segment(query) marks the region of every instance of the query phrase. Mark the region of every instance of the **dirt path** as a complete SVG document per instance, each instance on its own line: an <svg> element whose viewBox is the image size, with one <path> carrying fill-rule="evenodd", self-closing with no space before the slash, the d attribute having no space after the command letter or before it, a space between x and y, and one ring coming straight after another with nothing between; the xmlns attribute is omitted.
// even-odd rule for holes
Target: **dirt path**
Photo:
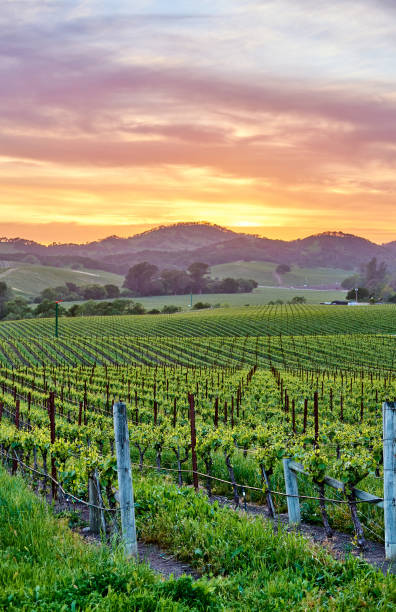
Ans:
<svg viewBox="0 0 396 612"><path fill-rule="evenodd" d="M183 575L189 575L196 579L200 577L198 573L192 569L190 565L180 561L173 555L167 551L165 551L155 544L142 542L138 541L139 560L148 562L148 563L152 569L162 574L166 577L172 575L177 578Z"/></svg>
<svg viewBox="0 0 396 612"><path fill-rule="evenodd" d="M189 575L198 580L200 576L189 564L179 560L171 553L163 549L156 544L142 541L138 541L138 551L139 561L143 562L147 562L152 569L167 578L172 575L177 578L183 575ZM77 511L80 517L81 523L78 527L71 527L73 531L77 533L88 542L95 544L99 544L101 540L100 536L92 533L87 525L89 521L89 510L87 506L83 504L77 503L70 504L63 501L58 501L55 506L56 513L73 510L73 513ZM50 497L46 498L50 503Z"/></svg>

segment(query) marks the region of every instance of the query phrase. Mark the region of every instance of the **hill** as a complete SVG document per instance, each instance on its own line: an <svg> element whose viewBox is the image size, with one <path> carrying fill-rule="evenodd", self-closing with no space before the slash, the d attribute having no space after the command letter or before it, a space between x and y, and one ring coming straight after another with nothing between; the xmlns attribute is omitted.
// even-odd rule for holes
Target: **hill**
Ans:
<svg viewBox="0 0 396 612"><path fill-rule="evenodd" d="M86 268L100 269L124 275L129 267L142 261L148 261L162 268L167 267L185 268L194 261L202 261L211 265L215 265L240 261L255 261L291 264L308 268L323 267L351 270L375 257L386 262L388 266L396 271L396 242L379 245L357 236L340 232L327 232L292 241L274 240L232 231L223 227L206 223L180 223L168 226L162 226L128 238L122 238L111 236L102 240L83 244L52 244L47 246L23 239L0 239L0 261L25 261L33 256L38 264L59 267L78 265Z"/></svg>
<svg viewBox="0 0 396 612"><path fill-rule="evenodd" d="M110 283L121 287L124 277L101 270L79 270L65 269L47 266L15 263L9 267L4 269L0 268L0 281L5 281L10 288L14 291L16 296L27 298L35 298L43 289L63 285L67 282L72 282L79 286L94 284L104 285Z"/></svg>
<svg viewBox="0 0 396 612"><path fill-rule="evenodd" d="M212 266L210 272L212 277L221 279L227 277L253 279L257 281L259 285L269 287L306 287L322 289L326 288L333 289L339 288L342 281L351 273L346 270L334 268L322 267L308 268L291 266L291 271L280 276L276 271L277 263L258 261L237 261L233 262ZM322 297L319 301L323 301Z"/></svg>

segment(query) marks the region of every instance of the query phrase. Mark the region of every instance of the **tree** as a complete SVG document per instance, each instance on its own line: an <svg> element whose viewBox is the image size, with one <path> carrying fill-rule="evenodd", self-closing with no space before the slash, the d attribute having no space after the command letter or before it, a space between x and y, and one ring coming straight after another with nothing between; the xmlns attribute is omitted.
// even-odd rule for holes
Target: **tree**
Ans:
<svg viewBox="0 0 396 612"><path fill-rule="evenodd" d="M237 280L239 287L238 291L242 293L249 293L253 291L253 289L257 288L258 284L255 280L251 279L237 279Z"/></svg>
<svg viewBox="0 0 396 612"><path fill-rule="evenodd" d="M66 281L65 286L70 293L75 293L80 294L81 292L81 287L78 287L75 283L71 282L67 282Z"/></svg>
<svg viewBox="0 0 396 612"><path fill-rule="evenodd" d="M192 289L196 292L202 292L205 285L205 277L208 273L209 265L201 262L194 262L189 266L188 270L192 283Z"/></svg>
<svg viewBox="0 0 396 612"><path fill-rule="evenodd" d="M33 312L35 316L40 317L55 317L55 302L53 301L46 300L37 305ZM58 315L62 315L66 313L66 311L63 307L59 305L58 310Z"/></svg>
<svg viewBox="0 0 396 612"><path fill-rule="evenodd" d="M66 315L70 317L74 317L79 316L82 314L82 306L77 304L75 304L69 308L66 312Z"/></svg>
<svg viewBox="0 0 396 612"><path fill-rule="evenodd" d="M102 286L97 284L93 284L87 286L83 288L82 293L83 293L83 297L88 300L98 300L105 299L107 296L106 289Z"/></svg>
<svg viewBox="0 0 396 612"><path fill-rule="evenodd" d="M8 320L31 318L33 316L28 304L27 300L20 297L17 297L12 300L6 302L5 309L6 314L5 318Z"/></svg>
<svg viewBox="0 0 396 612"><path fill-rule="evenodd" d="M165 305L162 310L162 313L167 314L173 314L181 311L181 307L180 307L176 305L168 304L170 305Z"/></svg>
<svg viewBox="0 0 396 612"><path fill-rule="evenodd" d="M359 287L358 289L357 296L358 301L362 301L368 299L370 296L370 292L367 288L363 287ZM347 294L346 298L349 300L355 300L356 298L356 294L355 289L351 289Z"/></svg>
<svg viewBox="0 0 396 612"><path fill-rule="evenodd" d="M166 294L183 294L187 292L191 285L191 280L189 276L185 271L174 269L165 269L161 271L161 279L163 283L164 289Z"/></svg>
<svg viewBox="0 0 396 612"><path fill-rule="evenodd" d="M289 303L292 304L305 304L306 302L306 298L302 296L294 296L290 301Z"/></svg>
<svg viewBox="0 0 396 612"><path fill-rule="evenodd" d="M290 266L286 264L279 264L276 269L276 273L280 275L283 275L290 272L291 270Z"/></svg>
<svg viewBox="0 0 396 612"><path fill-rule="evenodd" d="M6 306L6 302L9 301L12 296L12 292L11 291L5 282L1 281L0 284L0 318L3 318L6 314L7 309Z"/></svg>
<svg viewBox="0 0 396 612"><path fill-rule="evenodd" d="M111 299L118 298L120 295L120 291L119 287L113 284L106 284L104 287L105 290L107 295L107 298Z"/></svg>
<svg viewBox="0 0 396 612"><path fill-rule="evenodd" d="M58 299L62 298L63 294L60 295L56 288L49 287L41 291L39 298L38 298L40 302L47 301L51 301L55 302Z"/></svg>
<svg viewBox="0 0 396 612"><path fill-rule="evenodd" d="M357 286L361 283L361 279L359 275L352 275L352 276L345 278L341 283L341 287L344 289L351 289Z"/></svg>
<svg viewBox="0 0 396 612"><path fill-rule="evenodd" d="M126 313L129 314L139 315L147 313L144 307L141 303L137 302L129 302L129 303L126 309Z"/></svg>
<svg viewBox="0 0 396 612"><path fill-rule="evenodd" d="M361 267L363 275L363 281L362 285L368 289L371 293L379 295L382 289L386 285L387 267L385 262L381 262L381 263L377 265L377 260L374 256L369 262Z"/></svg>
<svg viewBox="0 0 396 612"><path fill-rule="evenodd" d="M193 309L197 310L211 308L211 304L210 303L202 302L196 302L193 307Z"/></svg>
<svg viewBox="0 0 396 612"><path fill-rule="evenodd" d="M224 278L221 282L218 288L220 293L237 293L239 290L239 284L237 280L233 278L227 277L229 278Z"/></svg>
<svg viewBox="0 0 396 612"><path fill-rule="evenodd" d="M136 295L141 296L150 295L153 288L153 277L158 271L158 267L147 262L143 262L135 265L129 269L124 281L123 286L131 290Z"/></svg>

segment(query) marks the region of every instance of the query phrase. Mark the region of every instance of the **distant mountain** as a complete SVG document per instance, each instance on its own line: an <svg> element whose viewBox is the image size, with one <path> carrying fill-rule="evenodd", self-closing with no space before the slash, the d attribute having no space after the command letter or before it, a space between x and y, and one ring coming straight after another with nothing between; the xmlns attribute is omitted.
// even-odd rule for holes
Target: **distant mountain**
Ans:
<svg viewBox="0 0 396 612"><path fill-rule="evenodd" d="M234 237L241 235L223 227L207 223L178 223L167 226L160 226L128 238L120 238L116 236L111 236L100 241L88 243L84 245L64 244L55 244L48 247L48 253L68 253L72 252L76 254L91 256L95 254L101 255L105 252L114 254L118 253L137 252L144 250L163 251L176 251L187 250L191 251L197 248L210 246Z"/></svg>
<svg viewBox="0 0 396 612"><path fill-rule="evenodd" d="M346 234L342 232L326 232L319 234L310 236L304 239L294 241L293 244L298 255L298 263L310 267L314 261L316 266L331 267L335 267L347 269L352 268L375 257L388 262L390 254L385 248L360 237L350 234Z"/></svg>
<svg viewBox="0 0 396 612"><path fill-rule="evenodd" d="M202 261L211 265L239 261L265 261L298 265L306 267L326 267L348 269L353 269L374 257L387 263L390 268L396 270L396 240L382 246L357 236L340 232L327 232L292 241L273 240L252 235L232 231L217 225L206 223L179 223L168 226L162 226L128 238L122 238L111 236L102 240L83 244L54 244L46 246L30 240L0 238L0 260L24 260L34 258L43 265L67 266L103 269L123 274L133 265L142 261L148 261L160 267L175 267L184 268L195 261Z"/></svg>
<svg viewBox="0 0 396 612"><path fill-rule="evenodd" d="M394 241L383 245L383 246L389 254L390 253L396 260L396 240Z"/></svg>

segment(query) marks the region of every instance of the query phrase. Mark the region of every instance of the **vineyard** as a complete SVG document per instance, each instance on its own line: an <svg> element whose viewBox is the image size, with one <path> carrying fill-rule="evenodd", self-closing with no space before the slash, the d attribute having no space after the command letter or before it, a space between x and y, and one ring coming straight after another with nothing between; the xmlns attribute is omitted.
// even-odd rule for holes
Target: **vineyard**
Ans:
<svg viewBox="0 0 396 612"><path fill-rule="evenodd" d="M269 306L232 308L217 308L200 311L170 315L110 316L91 316L75 318L61 317L61 335L66 338L77 337L127 336L148 337L233 336L320 335L349 334L395 334L396 305L350 307L346 306L290 305ZM52 318L31 320L0 322L0 338L7 338L54 337L54 323Z"/></svg>
<svg viewBox="0 0 396 612"><path fill-rule="evenodd" d="M108 529L117 508L117 479L112 412L113 403L120 400L127 404L132 463L137 476L163 478L181 488L194 483L210 496L228 496L238 508L249 502L265 506L272 517L287 510L281 459L288 457L302 464L306 476L299 482L303 519L323 523L330 538L334 529L356 533L356 541L363 549L367 538L384 541L383 511L374 505L358 503L353 489L359 487L381 498L383 491L382 430L381 402L396 400L395 339L396 307L326 308L307 306L283 306L166 316L61 318L59 339L53 337L53 320L30 320L0 325L0 453L11 472L22 471L36 490L51 491L54 498L65 492L69 499L89 501L89 480L96 479ZM327 473L343 483L343 488L334 492L323 481ZM203 555L199 564L203 571L212 571Z"/></svg>

